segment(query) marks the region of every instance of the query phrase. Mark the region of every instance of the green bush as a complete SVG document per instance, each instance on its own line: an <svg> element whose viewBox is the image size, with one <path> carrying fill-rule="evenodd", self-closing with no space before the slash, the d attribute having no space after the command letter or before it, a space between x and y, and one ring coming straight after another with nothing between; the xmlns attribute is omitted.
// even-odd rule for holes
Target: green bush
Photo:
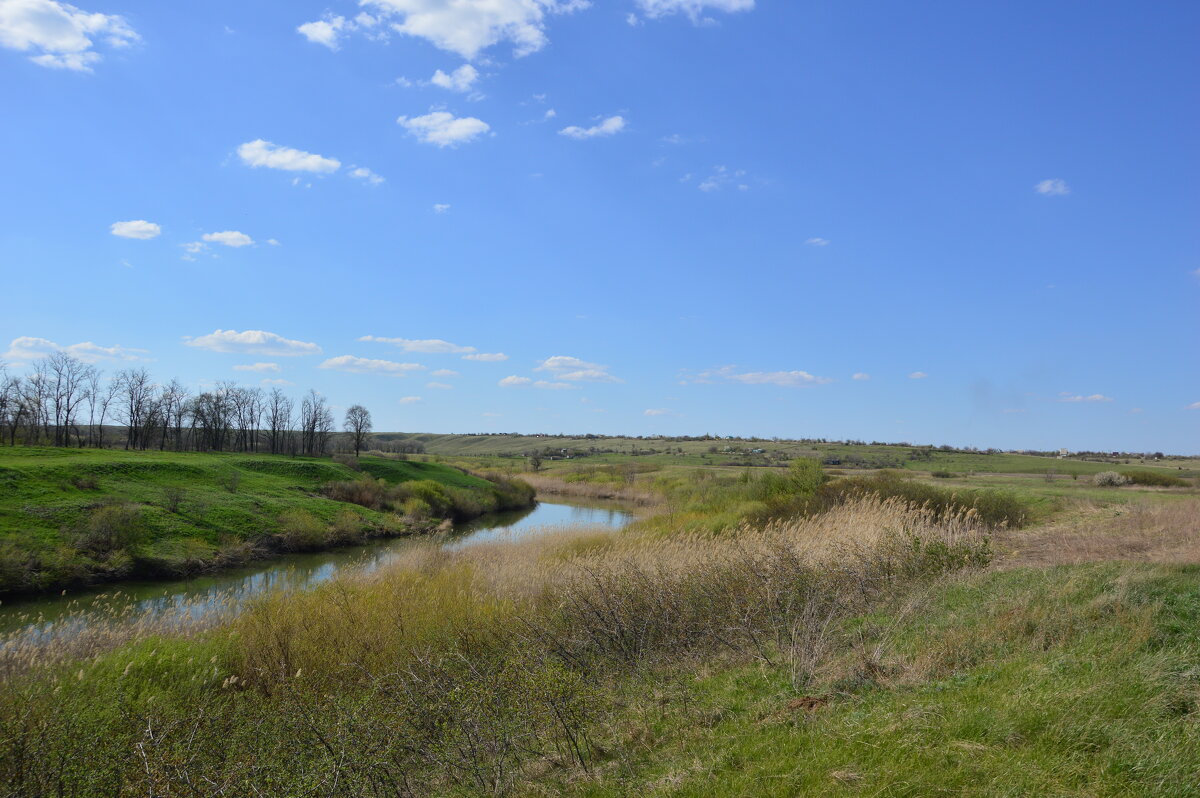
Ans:
<svg viewBox="0 0 1200 798"><path fill-rule="evenodd" d="M282 548L288 551L307 551L319 549L326 544L328 536L326 525L309 512L302 510L292 510L280 515L280 529L278 537Z"/></svg>
<svg viewBox="0 0 1200 798"><path fill-rule="evenodd" d="M994 526L1020 527L1029 521L1029 509L1014 494L992 490L953 490L916 481L894 472L882 472L873 476L841 479L824 485L817 495L817 502L813 509L817 511L867 495L873 495L883 498L897 498L914 505L929 507L939 519L957 513L972 512L984 523Z"/></svg>
<svg viewBox="0 0 1200 798"><path fill-rule="evenodd" d="M1095 474L1093 478L1093 483L1098 486L1107 487L1119 487L1127 484L1131 481L1125 476L1120 473L1113 471L1106 471Z"/></svg>
<svg viewBox="0 0 1200 798"><path fill-rule="evenodd" d="M1158 472L1141 470L1120 471L1120 475L1127 479L1129 483L1137 485L1163 487L1186 487L1190 484L1185 480L1171 475Z"/></svg>
<svg viewBox="0 0 1200 798"><path fill-rule="evenodd" d="M100 506L92 510L75 537L75 546L80 550L94 556L105 557L116 552L129 550L144 540L146 531L140 507L129 504L114 503Z"/></svg>

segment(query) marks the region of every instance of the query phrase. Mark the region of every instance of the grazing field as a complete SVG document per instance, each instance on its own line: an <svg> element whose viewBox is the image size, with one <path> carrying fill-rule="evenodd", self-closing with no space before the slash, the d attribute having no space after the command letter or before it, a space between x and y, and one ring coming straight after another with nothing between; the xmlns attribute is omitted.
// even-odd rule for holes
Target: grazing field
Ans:
<svg viewBox="0 0 1200 798"><path fill-rule="evenodd" d="M179 576L242 562L277 551L307 550L418 531L443 518L466 517L532 500L530 494L510 495L504 487L445 465L370 457L313 458L266 455L0 447L0 592L41 590L132 577ZM358 501L363 485L374 489L373 501ZM392 500L386 507L379 495L387 490ZM394 511L405 500L409 511Z"/></svg>

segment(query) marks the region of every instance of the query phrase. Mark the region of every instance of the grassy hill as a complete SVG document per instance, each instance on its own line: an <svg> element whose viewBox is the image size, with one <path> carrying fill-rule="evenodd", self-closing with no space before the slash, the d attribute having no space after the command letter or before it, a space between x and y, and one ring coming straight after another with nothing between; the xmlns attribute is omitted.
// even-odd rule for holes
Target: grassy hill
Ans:
<svg viewBox="0 0 1200 798"><path fill-rule="evenodd" d="M357 461L263 455L153 452L51 448L1 448L0 453L0 592L39 590L133 576L184 575L244 561L278 551L311 549L412 532L466 504L483 510L495 509L495 484L443 464L364 457ZM420 519L406 518L380 506L361 506L331 498L330 483L360 483L364 475L390 486L408 485L414 490L437 495L442 512L426 510Z"/></svg>

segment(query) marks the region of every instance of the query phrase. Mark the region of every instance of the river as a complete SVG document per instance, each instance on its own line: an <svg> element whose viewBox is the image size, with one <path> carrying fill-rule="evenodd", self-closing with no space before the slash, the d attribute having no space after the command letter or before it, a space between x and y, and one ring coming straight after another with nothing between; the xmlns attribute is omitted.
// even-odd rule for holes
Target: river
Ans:
<svg viewBox="0 0 1200 798"><path fill-rule="evenodd" d="M230 613L248 599L268 591L305 589L326 581L347 568L373 570L395 558L397 554L418 541L430 541L429 537L407 537L376 541L369 544L316 553L285 555L205 576L175 581L121 582L82 591L69 591L59 595L18 599L0 604L0 633L22 632L22 637L46 638L77 633L98 619L118 617L143 621L174 614L190 624L202 624L206 615ZM583 530L599 527L621 529L635 517L629 509L610 503L569 504L558 502L540 502L532 508L488 515L456 526L452 532L433 538L444 546L453 548L522 537L545 527L573 527Z"/></svg>

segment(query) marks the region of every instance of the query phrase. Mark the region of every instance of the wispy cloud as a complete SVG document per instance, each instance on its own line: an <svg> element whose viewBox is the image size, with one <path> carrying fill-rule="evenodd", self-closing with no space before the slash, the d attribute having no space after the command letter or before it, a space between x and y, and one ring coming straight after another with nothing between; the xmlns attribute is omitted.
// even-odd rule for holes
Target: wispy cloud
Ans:
<svg viewBox="0 0 1200 798"><path fill-rule="evenodd" d="M465 360L480 362L501 362L509 360L509 356L503 353L474 353L462 355L462 359Z"/></svg>
<svg viewBox="0 0 1200 798"><path fill-rule="evenodd" d="M63 346L44 338L23 336L12 340L8 350L2 357L12 360L34 360L58 352L63 352L88 363L95 363L109 361L135 361L146 360L147 350L113 346L105 347L89 341Z"/></svg>
<svg viewBox="0 0 1200 798"><path fill-rule="evenodd" d="M322 350L318 344L285 338L275 333L259 330L251 330L241 331L219 329L210 334L193 338L184 337L185 345L221 353L266 355L267 356L296 356L320 354Z"/></svg>
<svg viewBox="0 0 1200 798"><path fill-rule="evenodd" d="M1070 193L1070 188L1066 182L1061 179L1055 178L1041 181L1034 186L1034 190L1039 194L1047 196L1062 196Z"/></svg>
<svg viewBox="0 0 1200 798"><path fill-rule="evenodd" d="M725 381L749 385L773 385L785 387L802 387L826 384L833 382L833 378L818 376L802 370L764 372L760 371L741 371L735 366L725 366L701 372L690 381L696 383L709 383Z"/></svg>
<svg viewBox="0 0 1200 798"><path fill-rule="evenodd" d="M233 365L234 371L258 372L263 373L278 373L282 370L279 365L275 363L265 362L259 362L252 364Z"/></svg>
<svg viewBox="0 0 1200 798"><path fill-rule="evenodd" d="M870 374L863 372L858 372L852 375L852 379L856 381L867 381L871 379Z"/></svg>
<svg viewBox="0 0 1200 798"><path fill-rule="evenodd" d="M337 171L342 164L339 160L300 150L276 145L261 138L240 145L237 152L239 157L244 164L253 168L268 168L277 170L325 174Z"/></svg>
<svg viewBox="0 0 1200 798"><path fill-rule="evenodd" d="M425 366L414 363L402 363L385 360L363 358L350 355L343 355L328 359L320 364L318 368L360 374L378 374L390 376L402 376L415 371L425 370Z"/></svg>
<svg viewBox="0 0 1200 798"><path fill-rule="evenodd" d="M444 72L440 69L436 70L429 82L433 85L456 92L470 92L479 77L479 72L475 67L469 64L465 64L449 73Z"/></svg>
<svg viewBox="0 0 1200 798"><path fill-rule="evenodd" d="M1114 400L1112 398L1098 393L1090 395L1086 395L1072 394L1068 392L1061 392L1057 401L1068 403L1087 403L1110 402Z"/></svg>
<svg viewBox="0 0 1200 798"><path fill-rule="evenodd" d="M825 238L815 237L806 239L805 244L810 246L823 247L828 246L831 242Z"/></svg>
<svg viewBox="0 0 1200 798"><path fill-rule="evenodd" d="M626 121L622 116L617 115L603 119L591 127L569 126L560 130L558 134L571 138L579 140L615 135L625 129Z"/></svg>
<svg viewBox="0 0 1200 798"><path fill-rule="evenodd" d="M353 178L360 180L369 185L375 186L380 185L385 182L385 179L368 168L355 166L350 170L349 175Z"/></svg>
<svg viewBox="0 0 1200 798"><path fill-rule="evenodd" d="M571 381L619 383L624 381L608 372L610 367L585 361L576 357L559 355L550 357L540 362L534 371L546 371L552 373L556 379Z"/></svg>
<svg viewBox="0 0 1200 798"><path fill-rule="evenodd" d="M927 378L929 375L922 371L914 371L908 375L908 378L916 380L923 379Z"/></svg>
<svg viewBox="0 0 1200 798"><path fill-rule="evenodd" d="M359 342L373 342L391 344L404 351L429 354L445 354L476 353L475 347L458 345L441 339L415 339L380 337L368 335L358 338Z"/></svg>
<svg viewBox="0 0 1200 798"><path fill-rule="evenodd" d="M112 235L125 238L143 240L153 239L161 234L161 225L143 220L132 220L113 223L110 228Z"/></svg>

